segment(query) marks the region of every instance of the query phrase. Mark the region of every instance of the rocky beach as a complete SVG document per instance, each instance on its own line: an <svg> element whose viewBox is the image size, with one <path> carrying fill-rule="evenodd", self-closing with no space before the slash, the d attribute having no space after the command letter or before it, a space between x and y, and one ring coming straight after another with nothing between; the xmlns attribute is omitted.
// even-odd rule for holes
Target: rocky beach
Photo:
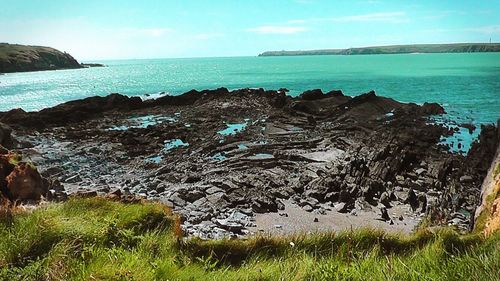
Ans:
<svg viewBox="0 0 500 281"><path fill-rule="evenodd" d="M6 183L1 184L4 196L25 200L63 200L69 195L86 196L105 195L111 198L127 200L145 199L159 201L170 207L181 217L183 230L186 235L210 239L241 237L260 232L287 234L299 232L348 229L370 226L396 232L410 232L419 225L453 225L466 232L474 226L474 213L481 201L481 185L495 154L499 140L498 124L482 126L479 141L474 142L467 154L450 152L450 147L442 142L442 138L456 133L460 128L473 130L472 125L433 122L434 118L446 116L444 108L434 103L412 104L378 96L373 91L353 97L346 96L339 90L324 92L318 89L307 91L297 97L286 96L287 90L242 89L230 91L224 87L215 90L191 91L179 96L166 96L148 100L116 94L73 101L36 112L28 112L18 109L0 113L0 143L35 165L40 173L40 184L31 186L38 191L19 195L13 195ZM9 176L4 164L1 175Z"/></svg>

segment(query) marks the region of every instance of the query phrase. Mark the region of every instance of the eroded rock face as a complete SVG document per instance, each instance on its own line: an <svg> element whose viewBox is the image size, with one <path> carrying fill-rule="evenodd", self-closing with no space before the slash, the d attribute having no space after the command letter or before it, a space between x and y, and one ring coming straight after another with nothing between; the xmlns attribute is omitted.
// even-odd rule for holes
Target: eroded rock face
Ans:
<svg viewBox="0 0 500 281"><path fill-rule="evenodd" d="M14 165L10 163L8 157L5 156L6 152L4 150L4 153L0 153L0 197L7 197L8 193L7 192L7 182L6 178L14 169Z"/></svg>
<svg viewBox="0 0 500 281"><path fill-rule="evenodd" d="M491 164L491 161L495 155L498 147L500 143L500 129L492 124L487 125L481 125L481 133L479 137L478 141L474 142L468 155L467 160L470 166L481 170L482 172L486 173ZM500 118L498 124L500 127Z"/></svg>
<svg viewBox="0 0 500 281"><path fill-rule="evenodd" d="M34 200L36 201L41 199L41 196L47 194L47 189L44 185L42 178L34 166L27 163L18 163L13 170L6 178L7 186L7 191L13 200Z"/></svg>
<svg viewBox="0 0 500 281"><path fill-rule="evenodd" d="M129 97L117 94L112 94L105 97L98 97L100 96L86 98L78 101L72 101L50 108L42 110L38 112L27 112L21 109L15 109L1 114L3 121L15 126L19 124L24 127L28 127L40 129L46 126L61 126L69 123L81 121L98 115L105 111L116 110L131 110L142 106L142 100L138 97Z"/></svg>
<svg viewBox="0 0 500 281"><path fill-rule="evenodd" d="M12 148L14 143L14 141L11 134L12 134L12 130L10 127L3 123L0 123L0 146L2 146L6 148Z"/></svg>
<svg viewBox="0 0 500 281"><path fill-rule="evenodd" d="M500 198L497 198L492 204L491 210L490 214L485 226L484 233L487 236L491 235L496 232L500 230ZM500 181L496 184L500 185ZM500 190L499 186L497 190Z"/></svg>
<svg viewBox="0 0 500 281"><path fill-rule="evenodd" d="M21 157L14 153L5 150L0 152L0 196L11 201L24 201L28 200L32 201L36 201L40 200L42 196L47 197L48 193L48 187L54 185L48 180L43 178L33 165L22 161Z"/></svg>
<svg viewBox="0 0 500 281"><path fill-rule="evenodd" d="M0 59L0 73L48 70L65 69L80 68L82 67L72 56L68 54L49 47L20 45L16 44L0 43L0 51L3 55Z"/></svg>

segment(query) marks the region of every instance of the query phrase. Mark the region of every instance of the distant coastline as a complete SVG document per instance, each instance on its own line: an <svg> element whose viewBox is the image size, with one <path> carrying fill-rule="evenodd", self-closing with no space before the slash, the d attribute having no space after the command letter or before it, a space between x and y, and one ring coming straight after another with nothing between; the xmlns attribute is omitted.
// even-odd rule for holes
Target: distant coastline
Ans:
<svg viewBox="0 0 500 281"><path fill-rule="evenodd" d="M336 49L303 50L289 51L284 50L280 51L267 51L258 55L261 56L294 56L317 55L359 55L382 54L400 54L423 53L461 53L484 52L500 52L500 43L453 43L449 44L423 44L401 45L380 46L362 47L358 48Z"/></svg>

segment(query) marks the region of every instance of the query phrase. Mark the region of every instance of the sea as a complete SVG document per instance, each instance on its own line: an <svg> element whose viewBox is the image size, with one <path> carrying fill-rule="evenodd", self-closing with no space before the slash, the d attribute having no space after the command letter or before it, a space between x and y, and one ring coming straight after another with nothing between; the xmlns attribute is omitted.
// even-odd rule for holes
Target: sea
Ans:
<svg viewBox="0 0 500 281"><path fill-rule="evenodd" d="M450 119L457 123L471 123L477 126L488 123L495 123L500 116L500 53L451 53L447 54L403 54L381 55L319 56L191 58L96 61L85 61L105 64L107 66L80 69L0 74L0 111L5 111L15 108L21 108L28 111L34 111L72 100L98 95L103 96L114 93L151 98L164 94L177 95L193 89L201 90L222 87L230 89L245 88L288 89L291 96L296 96L306 90L319 88L326 92L333 89L341 89L346 95L354 96L373 90L379 95L393 98L399 101L419 103L436 102L442 105L447 112L446 119Z"/></svg>

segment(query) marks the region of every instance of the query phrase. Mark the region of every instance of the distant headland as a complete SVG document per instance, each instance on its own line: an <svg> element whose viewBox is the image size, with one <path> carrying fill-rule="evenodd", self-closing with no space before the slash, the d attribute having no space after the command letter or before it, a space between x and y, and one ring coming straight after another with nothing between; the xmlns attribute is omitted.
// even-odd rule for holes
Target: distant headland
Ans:
<svg viewBox="0 0 500 281"><path fill-rule="evenodd" d="M47 70L70 69L99 66L104 66L100 64L81 64L69 54L50 47L38 46L31 46L15 44L0 43L0 73L2 73L36 71Z"/></svg>
<svg viewBox="0 0 500 281"><path fill-rule="evenodd" d="M338 49L303 50L291 51L266 51L258 55L260 56L292 56L315 55L358 55L381 54L395 54L418 53L460 53L483 52L500 52L500 43L453 43L449 44L423 44L401 45L380 46L362 47L358 48Z"/></svg>

